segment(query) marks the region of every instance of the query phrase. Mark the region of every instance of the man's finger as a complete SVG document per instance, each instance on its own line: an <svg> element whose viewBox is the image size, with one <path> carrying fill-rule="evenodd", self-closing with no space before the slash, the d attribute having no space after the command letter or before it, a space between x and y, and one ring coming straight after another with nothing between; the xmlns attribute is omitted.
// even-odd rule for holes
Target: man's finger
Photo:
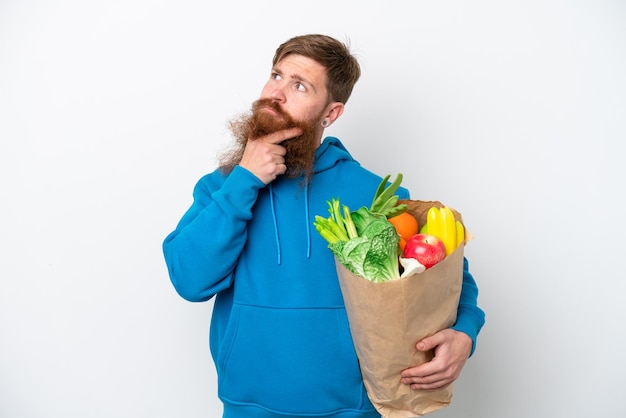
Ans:
<svg viewBox="0 0 626 418"><path fill-rule="evenodd" d="M424 338L424 339L418 342L416 346L417 349L421 351L427 351L435 347L434 339L430 338Z"/></svg>
<svg viewBox="0 0 626 418"><path fill-rule="evenodd" d="M302 130L299 128L291 128L275 132L264 137L263 140L268 143L279 144L285 140L293 138L302 134Z"/></svg>
<svg viewBox="0 0 626 418"><path fill-rule="evenodd" d="M443 330L423 339L416 344L416 348L421 351L426 351L437 347L442 344L446 341L446 336L450 332L447 330Z"/></svg>

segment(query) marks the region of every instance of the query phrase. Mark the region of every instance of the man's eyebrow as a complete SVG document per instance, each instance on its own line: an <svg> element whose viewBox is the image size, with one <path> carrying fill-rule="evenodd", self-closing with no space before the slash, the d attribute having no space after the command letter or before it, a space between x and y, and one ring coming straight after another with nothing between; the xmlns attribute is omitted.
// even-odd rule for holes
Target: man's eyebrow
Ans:
<svg viewBox="0 0 626 418"><path fill-rule="evenodd" d="M296 73L296 74L291 75L290 79L297 81L307 84L313 91L316 91L316 87L315 86L311 81L304 77Z"/></svg>
<svg viewBox="0 0 626 418"><path fill-rule="evenodd" d="M310 86L313 91L316 92L317 90L315 86L311 81L297 73L295 74L290 75L290 79L294 81L297 81L305 83L309 86ZM274 66L272 69L272 73L275 73L281 76L282 76L286 75L277 67L279 66Z"/></svg>

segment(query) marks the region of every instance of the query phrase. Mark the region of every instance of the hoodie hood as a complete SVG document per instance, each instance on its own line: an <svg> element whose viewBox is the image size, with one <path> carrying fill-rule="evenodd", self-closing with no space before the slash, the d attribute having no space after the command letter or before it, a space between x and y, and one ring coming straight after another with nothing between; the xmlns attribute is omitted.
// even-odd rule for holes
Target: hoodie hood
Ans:
<svg viewBox="0 0 626 418"><path fill-rule="evenodd" d="M315 158L314 173L319 173L332 168L340 161L356 161L338 138L329 136L324 139L316 151Z"/></svg>

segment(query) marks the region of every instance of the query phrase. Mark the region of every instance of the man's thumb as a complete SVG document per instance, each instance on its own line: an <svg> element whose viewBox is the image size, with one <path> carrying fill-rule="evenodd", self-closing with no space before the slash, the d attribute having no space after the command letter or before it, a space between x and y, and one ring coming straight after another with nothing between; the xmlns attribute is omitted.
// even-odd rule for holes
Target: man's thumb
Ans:
<svg viewBox="0 0 626 418"><path fill-rule="evenodd" d="M420 351L426 351L430 350L435 347L435 343L434 338L430 337L426 337L418 342L415 347Z"/></svg>

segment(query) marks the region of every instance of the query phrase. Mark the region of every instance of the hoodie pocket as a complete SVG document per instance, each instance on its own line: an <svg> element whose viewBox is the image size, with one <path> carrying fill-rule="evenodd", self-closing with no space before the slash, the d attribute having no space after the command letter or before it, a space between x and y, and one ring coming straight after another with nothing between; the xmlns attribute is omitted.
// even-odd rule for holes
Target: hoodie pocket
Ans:
<svg viewBox="0 0 626 418"><path fill-rule="evenodd" d="M340 308L318 309L273 309L234 304L230 321L217 362L219 381L219 393L222 400L234 403L255 404L275 412L301 414L320 414L348 410L372 409L365 391L350 334L345 310Z"/></svg>

